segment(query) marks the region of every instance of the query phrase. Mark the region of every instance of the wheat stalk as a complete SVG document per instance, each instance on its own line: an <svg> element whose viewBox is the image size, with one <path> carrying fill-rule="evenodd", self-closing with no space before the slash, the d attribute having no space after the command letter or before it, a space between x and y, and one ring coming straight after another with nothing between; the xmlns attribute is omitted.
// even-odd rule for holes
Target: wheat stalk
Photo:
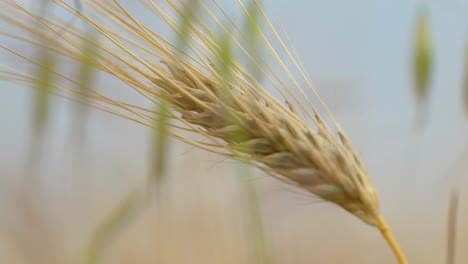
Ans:
<svg viewBox="0 0 468 264"><path fill-rule="evenodd" d="M219 39L202 19L193 16L193 23L184 44L187 49L181 49L131 15L117 0L85 1L85 5L98 14L105 22L94 19L76 10L61 0L52 1L98 31L105 41L101 42L86 38L86 32L76 26L68 25L58 18L47 19L33 13L14 1L4 1L0 3L2 19L42 40L38 42L19 34L1 34L40 46L77 61L82 51L79 44L84 40L92 43L100 52L93 55L94 67L118 78L150 101L159 104L163 99L174 111L167 114L184 125L170 124L172 136L194 146L240 160L259 168L275 178L338 205L370 225L377 226L391 246L400 263L407 263L380 213L378 194L369 177L366 168L313 86L302 67L256 1L255 5L274 38L270 40L258 25L256 30L264 50L273 61L268 61L248 51L245 44L249 41L235 23L223 23L214 10L204 2L198 3L204 14L224 32L224 39ZM54 75L68 84L54 84L56 93L83 102L84 98L95 107L124 117L154 128L155 120L152 110L116 100L90 89L86 94L72 87L80 83L54 69ZM166 0L166 5L172 12L163 9L163 5L147 0L141 2L176 33L187 34L170 14L184 15L182 10L185 5ZM5 67L0 74L0 78L30 86L38 78ZM237 51L262 75L267 84L263 84L235 59L238 54L229 53L229 45L235 46ZM295 71L316 95L317 103L310 102L298 79L293 77ZM25 21L31 18L44 25L48 32L36 30ZM180 129L204 136L209 142L198 140L180 134ZM325 109L334 128L328 127L315 105ZM267 86L275 88L287 103L282 103L267 90ZM2 45L3 48L39 66L38 62ZM250 17L242 1L237 1L245 16ZM273 63L281 70L282 74L276 73ZM283 56L275 49L275 45L279 46Z"/></svg>

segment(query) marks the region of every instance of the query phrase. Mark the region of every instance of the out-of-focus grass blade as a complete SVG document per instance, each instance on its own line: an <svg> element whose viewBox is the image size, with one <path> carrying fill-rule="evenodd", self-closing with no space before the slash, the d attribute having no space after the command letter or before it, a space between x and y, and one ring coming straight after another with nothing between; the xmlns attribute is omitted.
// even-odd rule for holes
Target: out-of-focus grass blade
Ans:
<svg viewBox="0 0 468 264"><path fill-rule="evenodd" d="M169 117L169 106L165 98L159 98L159 103L157 112L155 114L156 118L153 142L154 142L153 151L152 173L148 185L147 195L151 195L153 192L153 188L155 188L159 199L161 199L160 193L163 191L162 187L165 177L164 177L169 149L168 145L169 137L169 130L168 126L170 121ZM197 16L199 4L199 0L191 0L183 4L182 11L178 18L178 28L181 30L177 32L176 46L180 50L185 50L189 44L189 37L192 31L195 17ZM173 58L177 60L182 58Z"/></svg>
<svg viewBox="0 0 468 264"><path fill-rule="evenodd" d="M245 29L247 41L248 41L247 48L251 56L255 58L261 56L261 52L260 52L258 31L260 26L259 19L261 17L257 5L261 5L261 3L256 4L256 0L249 1L247 8L247 14L249 14L245 16ZM261 75L262 75L260 70L257 66L252 63L248 65L249 70L255 78L260 82Z"/></svg>
<svg viewBox="0 0 468 264"><path fill-rule="evenodd" d="M39 56L37 60L40 66L38 66L36 74L37 80L35 84L35 90L33 108L34 114L33 121L34 131L37 137L36 140L40 140L44 132L49 114L50 90L54 81L54 70L56 66L56 55L47 48L40 48L38 52ZM40 16L46 16L49 8L49 0L42 0L38 2L39 12ZM42 24L38 24L38 30L41 30ZM54 43L45 43L49 45Z"/></svg>
<svg viewBox="0 0 468 264"><path fill-rule="evenodd" d="M241 174L239 178L244 199L246 228L248 228L248 233L251 234L250 245L253 263L265 264L273 262L272 257L264 231L261 210L257 192L253 182L250 170L247 165L239 165ZM230 29L219 37L218 44L220 47L218 55L218 65L223 92L223 102L228 106L235 104L234 99L230 94L234 92L231 86L236 85L233 75L234 52L233 47L233 39L235 37ZM258 36L257 32L258 28L259 11L255 2L249 0L248 12L244 17L245 31L247 42L246 48L252 57L260 56L258 44ZM232 142L242 142L245 138L249 136L247 131L240 130L228 136ZM261 75L259 69L251 65L246 66L255 78L260 78ZM225 109L225 119L227 124L236 123L229 113L229 109Z"/></svg>
<svg viewBox="0 0 468 264"><path fill-rule="evenodd" d="M260 203L256 187L253 181L254 179L250 168L246 165L241 165L241 176L242 187L244 194L244 204L246 211L247 233L251 235L251 244L252 262L259 264L269 264L274 263L269 241L266 234L262 214Z"/></svg>
<svg viewBox="0 0 468 264"><path fill-rule="evenodd" d="M464 68L463 73L464 74L463 79L463 97L464 101L463 101L465 112L466 117L468 118L468 40L465 46Z"/></svg>
<svg viewBox="0 0 468 264"><path fill-rule="evenodd" d="M454 188L451 193L448 216L448 225L447 258L447 264L456 264L456 232L458 212L459 196L459 190L456 188Z"/></svg>
<svg viewBox="0 0 468 264"><path fill-rule="evenodd" d="M164 178L166 167L168 151L169 130L168 125L169 120L168 116L170 111L167 103L163 98L160 102L156 115L157 118L156 127L154 130L154 136L153 140L154 144L153 151L152 176L148 185L149 190L147 190L147 194L149 195L153 193L153 188L156 188L156 194L160 200Z"/></svg>
<svg viewBox="0 0 468 264"><path fill-rule="evenodd" d="M94 234L84 254L82 264L95 264L99 263L105 250L112 242L115 238L131 221L142 208L142 199L141 192L138 190L129 194L108 216L105 220L98 228Z"/></svg>
<svg viewBox="0 0 468 264"><path fill-rule="evenodd" d="M88 97L89 91L92 87L96 76L95 59L98 56L99 50L95 44L98 43L98 38L96 34L89 32L83 39L81 46L82 53L80 58L78 62L79 62L77 75L79 84L78 87L80 93L84 95L83 99L85 104L76 104L75 112L76 116L75 121L76 127L75 131L77 136L78 146L83 146L84 137L84 133L85 133L88 114L88 107L87 107L89 99Z"/></svg>
<svg viewBox="0 0 468 264"><path fill-rule="evenodd" d="M141 191L134 191L125 198L121 202L105 219L102 224L98 227L86 249L82 262L84 264L95 264L99 263L106 249L125 228L130 224L133 219L141 209ZM83 38L80 48L82 52L80 57L77 61L77 70L78 90L83 96L83 104L77 104L75 111L76 116L74 133L76 132L78 146L83 146L84 134L86 130L86 126L88 115L88 110L87 105L89 100L88 96L93 85L96 75L95 63L100 51L99 46L99 41L98 37L93 31L89 31ZM77 0L74 2L80 10L81 8L81 2Z"/></svg>
<svg viewBox="0 0 468 264"><path fill-rule="evenodd" d="M222 90L221 97L225 106L223 115L225 120L225 124L232 124L237 122L231 112L230 106L234 106L241 103L236 101L237 99L231 95L236 92L234 88L236 81L233 77L234 64L235 58L234 59L233 41L234 35L232 35L233 30L228 29L228 30L222 34L218 39L219 50L217 56L217 65L216 65L220 80L219 81ZM240 131L231 132L228 136L232 142L240 142L244 141L249 132L241 128L243 127L239 127Z"/></svg>
<svg viewBox="0 0 468 264"><path fill-rule="evenodd" d="M178 25L180 29L177 36L176 46L181 50L185 49L189 41L189 37L191 33L193 28L194 20L196 18L199 11L200 3L201 0L190 0L186 2L188 3L183 3L183 8L179 18Z"/></svg>
<svg viewBox="0 0 468 264"><path fill-rule="evenodd" d="M415 37L414 44L414 83L415 95L417 99L420 103L426 102L429 94L429 87L430 83L433 59L433 52L432 48L431 35L428 15L425 11L421 11L417 17L415 32L414 37Z"/></svg>
<svg viewBox="0 0 468 264"><path fill-rule="evenodd" d="M57 54L44 47L39 47L37 51L37 58L36 60L38 64L34 74L37 80L32 84L34 88L32 102L32 133L31 150L28 162L26 166L30 171L31 175L36 174L37 170L36 166L43 148L43 142L50 113L51 96L50 91L53 84L55 75L54 72L57 65ZM36 3L39 16L46 17L49 7L49 0L41 0ZM42 43L48 46L54 46L53 40L50 40L49 43ZM42 30L42 24L38 23L37 28L38 32Z"/></svg>
<svg viewBox="0 0 468 264"><path fill-rule="evenodd" d="M266 264L272 264L274 261L269 242L265 230L260 203L256 187L253 180L253 176L250 168L246 166L242 166L242 168L246 177L243 181L244 185L243 187L245 194L245 204L250 230L249 228L248 233L252 234L252 257L253 263ZM247 43L247 49L251 56L255 58L262 57L259 45L259 40L258 31L260 27L260 12L257 6L262 5L256 0L252 0L248 2L247 13L244 20ZM262 75L260 69L251 62L247 67L254 78L260 83Z"/></svg>
<svg viewBox="0 0 468 264"><path fill-rule="evenodd" d="M233 61L232 46L232 42L231 38L234 36L230 36L227 32L220 37L219 41L220 51L218 55L219 59L219 61L218 65L220 68L220 72L224 82L229 82L231 79ZM227 86L223 88L227 88L229 86Z"/></svg>
<svg viewBox="0 0 468 264"><path fill-rule="evenodd" d="M224 32L218 39L219 51L217 55L217 65L220 76L221 89L223 90L223 93L221 94L223 102L228 106L233 104L233 99L231 95L232 89L232 71L233 61L232 44L232 40L233 36L228 33ZM225 123L229 124L232 117L228 109L224 109ZM229 135L229 137L233 138L241 135ZM232 32L229 29L228 32Z"/></svg>
<svg viewBox="0 0 468 264"><path fill-rule="evenodd" d="M37 77L37 82L33 85L35 85L34 104L34 131L40 138L43 134L45 129L49 114L50 102L50 90L54 81L54 69L56 66L56 55L47 49L41 49L39 53L38 63L40 64L36 73Z"/></svg>

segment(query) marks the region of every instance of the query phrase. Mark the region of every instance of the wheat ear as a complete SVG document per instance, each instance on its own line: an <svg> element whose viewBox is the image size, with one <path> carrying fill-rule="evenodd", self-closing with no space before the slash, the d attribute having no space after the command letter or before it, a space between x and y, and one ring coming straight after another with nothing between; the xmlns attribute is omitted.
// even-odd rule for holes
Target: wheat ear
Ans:
<svg viewBox="0 0 468 264"><path fill-rule="evenodd" d="M106 23L91 18L60 0L52 1L98 31L105 40L100 42L86 38L86 32L79 28L65 23L58 18L48 19L38 16L14 1L0 2L1 18L42 40L40 43L20 35L2 34L43 47L74 60L80 58L82 40L89 41L101 51L93 55L94 59L93 66L100 70L118 78L154 104L164 100L175 110L168 115L178 122L172 125L171 136L194 146L240 160L259 168L275 178L338 205L367 223L378 228L392 248L400 263L407 263L403 255L380 214L379 198L363 163L319 96L302 67L256 1L252 1L274 39L270 41L260 27L256 28L261 44L271 61L256 56L246 48L249 41L235 23L225 13L221 12L231 24L222 23L220 17L203 1L198 2L199 8L223 31L224 40L218 38L202 19L194 16L185 49L178 47L131 15L118 1L84 1L85 6L100 16ZM79 101L85 96L93 106L151 127L155 124L154 112L149 109L113 99L94 90L89 90L86 95L73 88L78 82L56 70L54 74L65 83L53 85L57 94ZM151 0L141 2L176 33L181 34L186 33L171 14L184 15L183 10L187 5L167 0L165 5L171 12ZM3 69L0 78L26 85L36 82L37 77L17 72L11 69ZM265 85L236 59L240 53L265 79ZM299 75L316 96L317 103L312 103L293 74ZM49 32L39 31L29 25L26 18L32 18L46 27ZM335 129L330 128L319 114L316 105L324 108ZM209 142L181 135L179 129L204 136ZM286 102L282 103L266 90L267 86L275 89ZM37 65L36 61L2 45L2 47ZM237 2L247 18L251 16L242 2ZM237 53L228 53L230 44L236 48ZM275 45L280 47L283 57L274 49Z"/></svg>

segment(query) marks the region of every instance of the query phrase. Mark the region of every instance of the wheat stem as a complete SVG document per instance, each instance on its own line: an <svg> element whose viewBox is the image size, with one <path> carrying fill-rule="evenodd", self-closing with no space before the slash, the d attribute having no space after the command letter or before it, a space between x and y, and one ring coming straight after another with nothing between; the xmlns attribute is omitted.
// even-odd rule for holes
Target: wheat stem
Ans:
<svg viewBox="0 0 468 264"><path fill-rule="evenodd" d="M392 249L394 254L398 260L400 264L407 264L408 262L402 250L390 231L389 227L382 216L380 214L376 219L378 227L381 233L389 245Z"/></svg>

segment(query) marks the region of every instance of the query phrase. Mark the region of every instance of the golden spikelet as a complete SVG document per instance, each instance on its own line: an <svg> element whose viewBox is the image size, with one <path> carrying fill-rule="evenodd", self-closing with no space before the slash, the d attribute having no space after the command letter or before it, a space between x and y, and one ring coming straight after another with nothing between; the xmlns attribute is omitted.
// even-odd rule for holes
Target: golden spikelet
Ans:
<svg viewBox="0 0 468 264"><path fill-rule="evenodd" d="M56 17L48 19L37 15L13 1L1 1L0 6L2 19L35 36L29 39L21 35L2 34L35 45L40 45L52 51L77 61L82 53L79 43L85 41L92 43L99 52L94 53L93 66L119 79L151 102L158 104L163 100L174 110L167 115L180 122L171 125L171 136L194 146L240 160L259 168L275 178L336 204L371 225L378 227L392 247L401 264L407 262L390 233L380 214L378 195L361 160L321 99L302 67L257 2L253 2L267 28L263 30L257 23L253 28L259 39L259 44L269 60L248 51L247 47L249 40L238 26L219 7L215 1L211 2L214 8L203 1L197 2L198 9L221 31L222 38L218 37L208 23L199 17L193 15L189 32L177 22L176 16L183 16L183 8L187 8L187 4L166 0L164 5L151 0L139 1L178 35L185 35L183 47L174 44L130 14L118 1L105 0L97 1L84 1L84 7L98 15L93 19L60 0L55 0L54 3L95 29L106 40L100 43L95 39L84 39L87 35L82 29L68 24ZM66 81L65 85L54 84L55 93L80 101L84 98L95 107L121 116L154 128L156 121L152 110L116 100L94 90L88 90L85 96L81 90L75 88L80 83L55 70L56 75ZM1 70L0 78L27 85L35 82L37 78L11 69ZM245 58L265 80L263 84L237 57ZM316 96L318 103L312 104L299 82L305 83ZM205 137L209 142L180 135L179 130L189 131ZM26 22L32 18L43 25L48 31L37 31ZM322 107L332 121L333 127L329 127L320 115L316 106ZM36 61L2 45L2 47L36 65ZM286 103L282 103L266 89L273 87ZM239 0L238 4L245 17L249 18L250 14L244 4ZM267 38L266 29L273 36L271 40ZM40 38L42 42L35 42L33 38ZM292 76L299 74L301 81Z"/></svg>

